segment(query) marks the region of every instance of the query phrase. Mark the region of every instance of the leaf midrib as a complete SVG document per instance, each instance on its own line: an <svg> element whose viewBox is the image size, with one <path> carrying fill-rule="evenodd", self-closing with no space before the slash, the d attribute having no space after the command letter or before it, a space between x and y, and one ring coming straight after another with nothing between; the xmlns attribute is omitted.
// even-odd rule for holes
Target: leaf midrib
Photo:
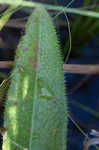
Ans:
<svg viewBox="0 0 99 150"><path fill-rule="evenodd" d="M33 96L33 107L32 107L32 121L31 121L31 128L30 128L29 150L32 150L32 136L35 126L34 124L35 113L36 113L36 103L38 103L36 101L37 100L37 69L38 69L38 67L37 68L35 72L35 82L34 82L34 96ZM39 37L39 32L40 32L40 24L38 20L38 30L37 31L38 32L38 44L40 44L39 39L41 38ZM38 51L40 46L40 45L38 45ZM37 55L38 55L38 52L37 52ZM39 20L40 18L38 19ZM37 61L38 64L38 61ZM38 66L38 65L37 65Z"/></svg>

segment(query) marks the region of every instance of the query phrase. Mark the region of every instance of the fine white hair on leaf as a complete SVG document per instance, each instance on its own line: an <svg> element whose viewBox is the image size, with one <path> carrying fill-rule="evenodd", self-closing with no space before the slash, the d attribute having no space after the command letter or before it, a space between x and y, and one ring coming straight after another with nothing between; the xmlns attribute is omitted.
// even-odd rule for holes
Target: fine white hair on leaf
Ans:
<svg viewBox="0 0 99 150"><path fill-rule="evenodd" d="M69 56L71 52L72 46L72 38L71 34L70 23L67 15L63 9L64 14L66 18L68 28L69 38L70 45L69 48L65 61L65 63L67 63ZM67 5L66 7L68 7L76 0L71 0Z"/></svg>
<svg viewBox="0 0 99 150"><path fill-rule="evenodd" d="M64 11L65 18L66 17L68 28L69 38L70 44L67 56L66 55L65 63L67 63L69 57L72 47L72 38L71 34L70 23L67 15Z"/></svg>
<svg viewBox="0 0 99 150"><path fill-rule="evenodd" d="M69 57L72 47L72 38L71 34L70 23L67 15L64 9L58 13L54 18L55 20L61 13L65 13L63 14L65 15L67 24L69 36L69 42L70 44L67 56L66 55L65 63L67 63ZM68 3L66 7L68 8L75 0L72 0L72 1Z"/></svg>

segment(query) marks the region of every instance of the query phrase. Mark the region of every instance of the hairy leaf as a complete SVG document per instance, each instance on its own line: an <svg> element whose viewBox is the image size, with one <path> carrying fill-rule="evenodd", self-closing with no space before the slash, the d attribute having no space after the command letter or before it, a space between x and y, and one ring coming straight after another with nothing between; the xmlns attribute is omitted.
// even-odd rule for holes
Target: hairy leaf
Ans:
<svg viewBox="0 0 99 150"><path fill-rule="evenodd" d="M42 6L36 9L35 9L33 13L30 17L28 22L26 26L26 35L22 37L22 39L19 45L17 50L11 85L8 94L8 98L5 111L5 118L4 116L5 121L4 128L6 128L6 131L4 135L3 142L3 148L7 150L23 149L32 150L66 150L66 129L67 117L66 100L64 84L64 74L62 66L62 59L60 55L60 49L57 38L56 34L51 18L46 10Z"/></svg>

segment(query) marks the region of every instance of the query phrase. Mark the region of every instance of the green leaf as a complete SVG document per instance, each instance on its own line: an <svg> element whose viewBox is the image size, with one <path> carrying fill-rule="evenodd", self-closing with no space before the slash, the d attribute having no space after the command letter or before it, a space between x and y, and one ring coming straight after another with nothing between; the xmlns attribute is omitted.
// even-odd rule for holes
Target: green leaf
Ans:
<svg viewBox="0 0 99 150"><path fill-rule="evenodd" d="M5 90L6 92L10 84L10 82L9 78L4 80L3 80L1 84L0 85L0 111L1 109L2 106L1 106L3 102L3 98L5 94Z"/></svg>
<svg viewBox="0 0 99 150"><path fill-rule="evenodd" d="M26 35L22 37L22 39L18 47L16 55L15 63L13 71L13 75L11 85L9 89L7 102L6 105L4 121L5 120L4 126L7 130L3 138L3 149L10 150L16 149L16 148L20 149L35 150L66 150L66 137L67 115L66 97L65 94L64 79L63 64L62 59L60 55L60 49L57 38L55 30L51 18L45 9L41 6L36 9L30 17L28 22L26 26Z"/></svg>
<svg viewBox="0 0 99 150"><path fill-rule="evenodd" d="M75 14L79 15L92 17L99 18L99 13L97 12L92 11L82 10L74 8L69 8L62 6L58 6L48 5L50 4L46 5L48 4L43 4L44 7L49 10L60 11L63 13L63 12ZM25 1L26 0L21 1L15 0L17 1L12 2L12 0L0 0L0 3L3 4L13 5L16 4L20 6L27 7L39 7L41 4L37 2Z"/></svg>

